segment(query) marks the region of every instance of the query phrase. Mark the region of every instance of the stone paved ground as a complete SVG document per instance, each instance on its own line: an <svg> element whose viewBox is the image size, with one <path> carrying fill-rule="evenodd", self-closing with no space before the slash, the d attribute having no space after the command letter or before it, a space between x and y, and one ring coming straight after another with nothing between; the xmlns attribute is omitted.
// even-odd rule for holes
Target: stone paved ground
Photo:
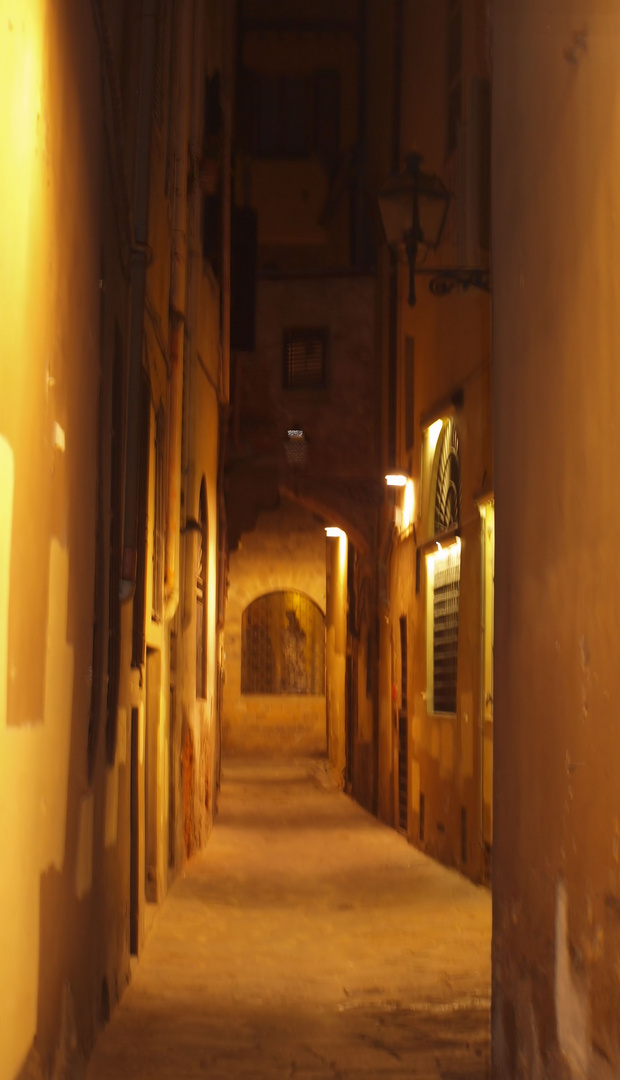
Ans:
<svg viewBox="0 0 620 1080"><path fill-rule="evenodd" d="M229 763L224 771L219 818L206 851L190 863L158 913L134 979L98 1043L87 1074L89 1080L246 1080L337 1080L384 1078L422 1080L486 1080L489 1054L490 894L429 860L331 786L320 763L267 764Z"/></svg>

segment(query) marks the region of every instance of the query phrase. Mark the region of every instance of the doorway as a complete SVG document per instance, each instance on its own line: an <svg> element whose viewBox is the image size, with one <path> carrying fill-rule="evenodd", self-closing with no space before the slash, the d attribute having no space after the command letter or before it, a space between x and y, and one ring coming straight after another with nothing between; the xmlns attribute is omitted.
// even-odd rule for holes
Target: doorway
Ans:
<svg viewBox="0 0 620 1080"><path fill-rule="evenodd" d="M481 831L486 863L490 862L493 835L493 661L494 639L494 568L495 546L494 501L490 500L480 506L482 529L482 677L481 726L480 798L481 808Z"/></svg>

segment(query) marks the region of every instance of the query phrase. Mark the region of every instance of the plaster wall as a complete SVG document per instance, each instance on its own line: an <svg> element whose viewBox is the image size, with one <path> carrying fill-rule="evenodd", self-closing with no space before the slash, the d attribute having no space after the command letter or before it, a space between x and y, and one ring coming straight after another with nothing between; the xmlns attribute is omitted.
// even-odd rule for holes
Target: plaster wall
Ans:
<svg viewBox="0 0 620 1080"><path fill-rule="evenodd" d="M230 555L228 596L224 644L225 652L225 676L222 738L224 753L235 754L296 755L324 754L326 750L326 712L325 695L247 695L241 693L241 628L243 611L256 598L272 591L294 589L310 597L324 613L326 606L325 528L314 516L287 499L282 499L279 510L260 513L255 530L244 535L237 550Z"/></svg>
<svg viewBox="0 0 620 1080"><path fill-rule="evenodd" d="M497 0L494 13L494 82L493 165L495 440L497 515L495 698L496 731L493 966L493 1052L495 1077L612 1078L620 1072L619 1001L620 906L618 670L617 468L620 326L618 319L620 188L620 71L620 18L615 0L580 0L568 6Z"/></svg>
<svg viewBox="0 0 620 1080"><path fill-rule="evenodd" d="M27 1057L39 1024L46 1047L49 1028L42 1021L41 997L51 965L45 957L48 882L61 892L73 919L74 955L90 928L95 867L93 853L100 817L100 795L88 788L86 742L89 711L96 488L99 279L100 176L103 166L97 53L90 11L73 2L59 8L42 0L26 5L3 0L0 11L0 50L2 54L0 134L7 152L0 167L1 221L0 281L5 315L1 330L0 471L2 555L0 586L0 816L4 870L0 878L0 946L3 977L0 992L0 1077L13 1080ZM68 921L58 927L57 946L67 956L71 951ZM82 972L79 987L86 990L88 979Z"/></svg>

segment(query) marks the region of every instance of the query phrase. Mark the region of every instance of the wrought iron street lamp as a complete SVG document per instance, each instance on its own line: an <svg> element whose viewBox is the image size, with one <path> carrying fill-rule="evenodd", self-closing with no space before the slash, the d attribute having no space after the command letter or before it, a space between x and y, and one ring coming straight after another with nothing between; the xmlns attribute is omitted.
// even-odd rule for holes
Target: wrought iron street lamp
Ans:
<svg viewBox="0 0 620 1080"><path fill-rule="evenodd" d="M407 156L405 170L391 175L379 192L378 201L387 242L391 247L404 244L409 267L409 306L416 304L415 274L431 275L430 290L435 295L444 295L459 285L466 287L473 286L489 290L488 272L480 268L438 267L417 267L418 248L421 244L427 249L436 250L441 242L452 195L439 176L421 171L422 157L418 152Z"/></svg>

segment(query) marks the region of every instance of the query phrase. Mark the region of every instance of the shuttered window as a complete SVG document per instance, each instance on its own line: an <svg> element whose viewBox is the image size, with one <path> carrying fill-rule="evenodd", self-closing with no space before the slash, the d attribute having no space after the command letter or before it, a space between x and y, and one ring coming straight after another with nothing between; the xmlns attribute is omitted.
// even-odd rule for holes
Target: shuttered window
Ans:
<svg viewBox="0 0 620 1080"><path fill-rule="evenodd" d="M289 388L322 387L325 383L326 339L325 329L286 330L284 340L284 387Z"/></svg>
<svg viewBox="0 0 620 1080"><path fill-rule="evenodd" d="M433 711L437 713L456 713L457 696L457 660L460 580L460 546L455 545L441 553L441 557L435 559L433 591Z"/></svg>

